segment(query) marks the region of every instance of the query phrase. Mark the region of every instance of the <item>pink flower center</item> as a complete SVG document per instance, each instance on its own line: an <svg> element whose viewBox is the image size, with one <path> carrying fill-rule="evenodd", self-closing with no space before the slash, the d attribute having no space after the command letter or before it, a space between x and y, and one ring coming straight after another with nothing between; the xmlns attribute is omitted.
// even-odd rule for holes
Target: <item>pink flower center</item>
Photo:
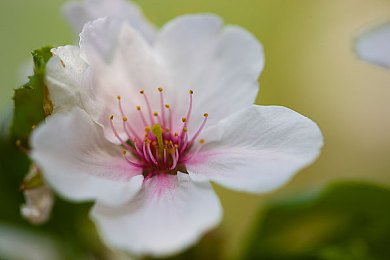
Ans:
<svg viewBox="0 0 390 260"><path fill-rule="evenodd" d="M144 97L147 113L144 114L140 106L136 106L140 119L137 123L141 122L144 126L144 131L140 133L134 130L131 123L128 120L123 109L120 96L117 97L119 109L122 117L123 125L123 129L127 136L127 140L123 140L119 135L113 124L114 117L111 114L110 123L113 132L116 137L124 147L123 156L124 160L132 166L142 168L146 177L144 181L148 179L154 174L163 172L168 173L176 173L178 169L189 159L187 155L194 142L198 137L207 122L208 114L204 113L204 120L196 132L190 140L188 136L188 123L191 117L193 91L189 90L189 108L186 117L182 118L181 126L177 132L173 131L172 113L172 109L169 104L164 104L163 88L158 88L160 95L161 110L160 113L152 111L148 97L142 89L140 93ZM128 151L132 154L136 161L131 161L127 155ZM204 140L200 139L199 142L204 144Z"/></svg>

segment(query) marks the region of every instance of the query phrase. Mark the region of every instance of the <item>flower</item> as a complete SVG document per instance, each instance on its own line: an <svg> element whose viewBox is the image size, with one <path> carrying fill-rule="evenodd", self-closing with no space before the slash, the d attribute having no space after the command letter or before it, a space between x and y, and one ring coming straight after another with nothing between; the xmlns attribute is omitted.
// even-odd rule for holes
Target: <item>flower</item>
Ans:
<svg viewBox="0 0 390 260"><path fill-rule="evenodd" d="M359 36L356 41L355 46L356 52L359 58L378 65L390 68L390 23L386 23L374 29Z"/></svg>
<svg viewBox="0 0 390 260"><path fill-rule="evenodd" d="M163 27L151 41L121 17L109 17L98 19L85 25L80 37L80 48L73 46L60 47L53 50L54 57L47 63L46 81L54 107L54 113L34 131L32 138L32 157L40 167L47 182L62 196L73 201L96 201L90 213L103 239L111 246L139 255L167 256L188 247L220 222L222 214L221 205L209 181L240 191L259 193L270 191L286 183L296 172L310 163L318 156L322 142L321 133L315 122L285 107L253 105L258 92L258 79L264 63L262 47L252 35L238 26L225 26L219 17L212 15L187 15L175 19Z"/></svg>

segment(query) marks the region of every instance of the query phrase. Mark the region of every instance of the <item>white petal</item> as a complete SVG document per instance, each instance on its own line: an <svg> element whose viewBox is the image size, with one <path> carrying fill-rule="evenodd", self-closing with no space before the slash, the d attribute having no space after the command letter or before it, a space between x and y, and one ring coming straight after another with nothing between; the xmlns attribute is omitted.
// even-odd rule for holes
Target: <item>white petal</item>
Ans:
<svg viewBox="0 0 390 260"><path fill-rule="evenodd" d="M75 46L65 46L52 49L53 56L47 64L46 69L45 82L48 88L51 101L53 102L54 108L54 112L69 111L75 106L81 106L80 92L85 90L81 87L84 74L87 68L87 65L81 57L79 48Z"/></svg>
<svg viewBox="0 0 390 260"><path fill-rule="evenodd" d="M64 8L63 10L69 22L76 32L79 33L87 22L100 18L108 16L113 16L123 20L130 24L133 27L140 32L147 41L151 42L155 39L156 30L152 24L145 18L140 8L133 2L121 0L86 0L82 2L69 2L64 4Z"/></svg>
<svg viewBox="0 0 390 260"><path fill-rule="evenodd" d="M220 221L222 212L220 202L209 183L193 183L188 175L178 172L178 175L159 174L153 177L147 181L139 194L126 206L119 208L108 207L97 203L90 214L97 224L100 233L105 241L114 247L139 255L168 256L188 247L197 241L203 233L216 226Z"/></svg>
<svg viewBox="0 0 390 260"><path fill-rule="evenodd" d="M223 22L219 17L212 15L186 15L173 20L163 27L156 39L155 48L157 52L165 62L171 74L178 102L174 103L183 104L186 108L179 108L180 112L187 109L188 102L183 102L183 96L187 97L189 88L194 90L193 116L191 120L189 129L197 128L203 120L202 116L206 111L210 115L207 126L211 126L223 118L254 103L258 92L258 78L264 66L264 57L262 47L258 40L249 32L237 26L223 26Z"/></svg>
<svg viewBox="0 0 390 260"><path fill-rule="evenodd" d="M356 41L356 46L355 46L357 54L360 58L367 61L372 63L390 68L390 23L381 26L371 31L359 36Z"/></svg>
<svg viewBox="0 0 390 260"><path fill-rule="evenodd" d="M210 180L232 189L254 193L267 192L280 186L287 182L295 173L315 160L319 154L323 141L322 135L316 124L309 119L287 108L274 106L252 106L225 119L204 135L206 142L200 151L185 165L193 180L200 181Z"/></svg>
<svg viewBox="0 0 390 260"><path fill-rule="evenodd" d="M116 141L109 126L109 118L112 113L115 119L114 124L122 136L124 136L121 120L122 116L118 108L118 103L117 96L120 95L123 108L129 122L139 122L140 118L136 107L140 104L144 112L146 111L145 102L139 91L143 89L147 95L154 111L159 111L160 103L160 97L157 88L164 85L167 81L164 67L155 55L153 50L149 44L143 39L139 33L129 26L111 18L103 18L86 25L81 35L80 47L82 51L82 54L91 66L91 70L89 83L91 86L93 96L87 96L83 101L89 114L98 122L104 126L106 137L112 141ZM142 133L144 128L143 123L136 123L132 126Z"/></svg>
<svg viewBox="0 0 390 260"><path fill-rule="evenodd" d="M141 169L130 166L121 156L121 147L110 143L104 137L101 127L92 122L88 115L82 109L76 108L67 114L57 114L48 118L46 123L41 124L33 133L31 140L33 149L31 156L36 162L40 168L46 181L58 192L64 197L71 200L80 201L92 200L98 198L106 203L119 204L124 202L137 192L138 186L141 186L143 177L133 178L133 177L142 173Z"/></svg>

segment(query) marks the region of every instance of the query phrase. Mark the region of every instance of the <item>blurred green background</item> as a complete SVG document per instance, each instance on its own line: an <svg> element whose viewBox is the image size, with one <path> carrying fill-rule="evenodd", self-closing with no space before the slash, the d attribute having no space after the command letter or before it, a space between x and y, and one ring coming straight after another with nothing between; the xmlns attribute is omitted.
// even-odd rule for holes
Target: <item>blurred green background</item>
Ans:
<svg viewBox="0 0 390 260"><path fill-rule="evenodd" d="M324 135L325 143L322 154L315 163L295 176L289 184L278 190L269 194L258 196L232 192L216 186L226 213L222 225L227 242L224 246L225 255L233 257L240 253L241 245L253 223L259 210L266 201L288 194L317 187L336 180L365 180L390 185L390 102L390 71L358 60L353 51L353 41L355 36L390 19L390 0L206 0L187 1L179 0L138 0L146 16L158 26L179 15L187 13L209 12L218 14L229 24L238 24L252 32L263 44L266 58L265 69L260 79L260 93L256 103L266 105L284 105L314 120L320 127ZM76 39L60 12L60 7L64 0L0 0L0 108L3 114L11 103L12 90L22 83L23 70L29 63L31 50L50 44L55 46L75 43Z"/></svg>

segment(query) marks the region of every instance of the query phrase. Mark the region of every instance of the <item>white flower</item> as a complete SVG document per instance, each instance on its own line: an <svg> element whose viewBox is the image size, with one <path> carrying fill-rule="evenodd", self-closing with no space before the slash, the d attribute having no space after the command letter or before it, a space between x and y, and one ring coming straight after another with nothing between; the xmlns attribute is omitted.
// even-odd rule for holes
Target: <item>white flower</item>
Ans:
<svg viewBox="0 0 390 260"><path fill-rule="evenodd" d="M158 32L154 41L150 41L125 21L116 17L103 18L87 24L80 36L80 47L66 46L53 50L55 55L47 65L46 81L54 104L55 113L35 131L32 137L32 156L42 170L45 178L63 197L76 201L96 200L90 215L96 223L103 239L109 244L137 255L167 256L188 247L197 241L201 235L218 224L222 214L221 205L209 182L212 181L235 190L258 193L270 191L286 183L296 172L310 163L318 156L322 142L322 135L316 124L295 112L283 107L253 105L258 92L258 80L264 61L261 44L249 33L238 26L224 26L220 18L212 15L187 15L171 21Z"/></svg>
<svg viewBox="0 0 390 260"><path fill-rule="evenodd" d="M389 68L390 68L390 23L387 23L374 29L359 36L356 41L355 46L358 57L369 62Z"/></svg>

